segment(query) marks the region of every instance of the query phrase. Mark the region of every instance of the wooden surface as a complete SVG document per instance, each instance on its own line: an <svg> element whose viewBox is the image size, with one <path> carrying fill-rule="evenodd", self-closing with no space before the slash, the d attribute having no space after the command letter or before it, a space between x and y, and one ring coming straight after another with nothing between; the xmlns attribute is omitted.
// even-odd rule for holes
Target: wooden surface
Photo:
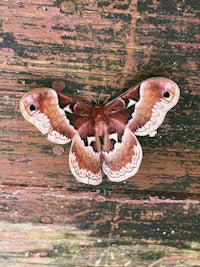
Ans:
<svg viewBox="0 0 200 267"><path fill-rule="evenodd" d="M200 129L199 50L199 1L93 1L84 0L72 1L9 0L0 2L0 167L0 266L174 266L200 266L200 223L199 219L200 209L200 148L199 133ZM181 98L177 106L170 111L155 138L139 137L144 154L139 172L125 183L111 183L105 178L103 183L96 187L79 184L70 173L68 163L69 146L58 146L51 143L22 118L19 109L19 100L23 94L33 88L41 86L50 86L61 90L65 86L63 93L91 92L97 96L102 92L115 94L151 76L162 76L170 78L180 85Z"/></svg>

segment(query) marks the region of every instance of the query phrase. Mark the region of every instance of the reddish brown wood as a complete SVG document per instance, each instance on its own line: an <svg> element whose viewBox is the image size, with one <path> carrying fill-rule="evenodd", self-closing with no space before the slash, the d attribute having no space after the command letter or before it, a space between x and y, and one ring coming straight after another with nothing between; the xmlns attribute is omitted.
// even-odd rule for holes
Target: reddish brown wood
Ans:
<svg viewBox="0 0 200 267"><path fill-rule="evenodd" d="M29 0L23 1L10 0L0 2L0 164L0 182L1 186L0 211L1 239L0 252L5 264L12 262L12 266L17 266L19 260L28 266L34 262L42 266L50 262L55 266L58 258L64 262L68 256L72 259L77 255L76 260L68 262L68 266L78 263L84 267L87 261L88 266L116 266L116 262L120 262L121 266L132 266L133 261L138 266L156 266L183 263L187 266L198 266L199 254L199 185L200 169L199 160L200 149L199 134L200 126L199 105L200 101L199 80L199 1L149 1L145 0L119 1L90 1L86 0L72 1ZM181 98L177 106L171 110L155 138L144 137L140 138L144 153L143 161L138 173L125 183L114 184L106 180L98 187L90 187L78 183L69 171L68 156L69 146L64 146L59 150L38 133L36 129L23 120L19 110L19 101L23 94L34 87L51 86L68 93L91 92L97 96L102 92L115 94L144 79L153 76L164 76L170 78L180 85ZM76 240L83 239L80 246L72 242L68 253L66 244L72 241L65 231L65 227L72 230ZM22 244L27 233L28 254L21 250L18 244ZM56 256L56 232L58 227L62 237L58 242L59 257ZM36 235L37 231L42 234L48 245L38 242ZM179 250L180 246L189 249L189 254ZM50 240L43 233L48 230L52 234ZM13 223L18 223L19 234ZM113 252L109 256L105 256L106 251ZM117 258L125 252L125 257ZM144 258L154 254L154 258ZM87 249L88 241L92 247ZM64 154L58 153L64 149ZM146 250L144 244L148 244Z"/></svg>

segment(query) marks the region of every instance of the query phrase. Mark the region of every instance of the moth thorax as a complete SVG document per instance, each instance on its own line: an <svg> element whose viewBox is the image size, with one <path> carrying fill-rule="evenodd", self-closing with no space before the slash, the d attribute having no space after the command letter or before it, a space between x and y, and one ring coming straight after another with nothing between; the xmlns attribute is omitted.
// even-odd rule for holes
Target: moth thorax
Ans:
<svg viewBox="0 0 200 267"><path fill-rule="evenodd" d="M105 134L105 132L107 128L106 123L104 121L100 121L96 123L95 128L95 132L96 136L103 137Z"/></svg>
<svg viewBox="0 0 200 267"><path fill-rule="evenodd" d="M106 122L106 117L104 111L103 106L99 105L97 105L93 108L92 117L94 118L95 132L96 136L102 137L102 135L103 137L106 129L107 129Z"/></svg>

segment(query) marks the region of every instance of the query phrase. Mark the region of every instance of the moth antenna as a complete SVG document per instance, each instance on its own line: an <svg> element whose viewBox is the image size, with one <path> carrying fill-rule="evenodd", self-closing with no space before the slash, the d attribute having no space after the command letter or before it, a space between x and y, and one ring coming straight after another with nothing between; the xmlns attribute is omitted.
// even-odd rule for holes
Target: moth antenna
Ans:
<svg viewBox="0 0 200 267"><path fill-rule="evenodd" d="M111 95L109 94L104 93L104 90L102 90L99 95L98 98L97 103L101 103L105 104L108 103L111 97Z"/></svg>
<svg viewBox="0 0 200 267"><path fill-rule="evenodd" d="M98 98L97 103L100 103L102 98L103 93L104 95L104 90L100 90L102 91L100 92Z"/></svg>
<svg viewBox="0 0 200 267"><path fill-rule="evenodd" d="M91 94L91 98L94 103L97 104L98 102L95 97Z"/></svg>

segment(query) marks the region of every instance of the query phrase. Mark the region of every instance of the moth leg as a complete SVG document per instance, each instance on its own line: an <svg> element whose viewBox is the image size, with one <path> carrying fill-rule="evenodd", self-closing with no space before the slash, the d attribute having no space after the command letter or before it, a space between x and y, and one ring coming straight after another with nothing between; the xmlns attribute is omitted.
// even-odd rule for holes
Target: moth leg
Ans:
<svg viewBox="0 0 200 267"><path fill-rule="evenodd" d="M102 153L104 161L102 167L103 171L111 181L116 182L120 182L127 179L132 176L135 175L138 170L141 163L142 157L142 149L139 142L136 137L130 130L129 128L125 128L124 134L123 134L121 142L115 142L113 150L109 151L103 151Z"/></svg>
<svg viewBox="0 0 200 267"><path fill-rule="evenodd" d="M95 152L92 146L88 145L86 146L84 142L81 138L79 134L76 134L74 138L72 139L72 143L69 155L69 162L70 168L72 173L78 181L87 184L93 185L97 185L101 183L102 181L101 163L100 154L99 152Z"/></svg>

